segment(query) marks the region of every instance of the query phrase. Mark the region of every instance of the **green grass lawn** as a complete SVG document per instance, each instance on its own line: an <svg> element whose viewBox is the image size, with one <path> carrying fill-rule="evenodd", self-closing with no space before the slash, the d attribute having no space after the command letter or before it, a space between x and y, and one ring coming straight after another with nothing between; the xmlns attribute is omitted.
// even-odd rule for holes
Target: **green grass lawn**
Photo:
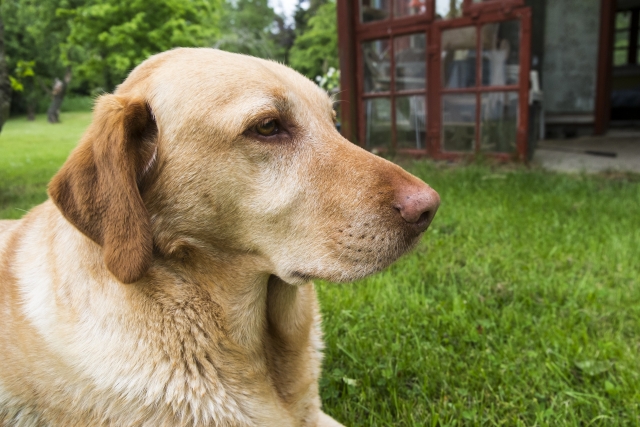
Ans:
<svg viewBox="0 0 640 427"><path fill-rule="evenodd" d="M448 425L561 426L640 425L640 180L636 177L610 177L555 174L523 167L493 167L489 165L446 167L427 162L414 162L407 167L439 191L443 202L434 222L417 249L380 274L351 285L317 284L323 308L327 349L321 388L325 410L349 426L413 426ZM90 120L89 113L66 113L62 125L48 125L41 118L34 124L12 119L0 135L0 217L17 218L28 208L46 198L45 184L65 158Z"/></svg>
<svg viewBox="0 0 640 427"><path fill-rule="evenodd" d="M29 122L23 117L11 119L5 124L0 135L0 218L19 218L30 208L46 199L46 184L60 167L81 136L91 120L91 112L69 112L60 114L62 123L53 125L48 123L45 115L38 115L35 122Z"/></svg>

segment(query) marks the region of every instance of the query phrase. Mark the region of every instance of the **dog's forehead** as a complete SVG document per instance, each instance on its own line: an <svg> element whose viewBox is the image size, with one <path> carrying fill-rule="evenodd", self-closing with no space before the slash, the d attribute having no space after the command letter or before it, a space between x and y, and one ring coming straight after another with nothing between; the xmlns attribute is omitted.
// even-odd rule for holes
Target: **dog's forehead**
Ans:
<svg viewBox="0 0 640 427"><path fill-rule="evenodd" d="M321 89L305 77L288 67L275 62L257 58L219 52L230 59L222 65L218 64L212 65L213 91L217 90L221 87L227 87L234 86L236 95L242 94L235 99L257 106L261 106L275 108L279 110L292 109L313 105L331 111L332 103L326 92ZM228 79L230 73L232 79Z"/></svg>
<svg viewBox="0 0 640 427"><path fill-rule="evenodd" d="M259 108L268 106L279 109L286 106L297 108L312 105L331 111L332 102L324 91L305 77L288 67L273 61L211 49L199 48L181 48L155 55L137 67L120 87L118 91L129 91L136 87L148 87L148 91L165 103L183 102L187 99L194 104L198 102L222 104L241 103L251 107Z"/></svg>

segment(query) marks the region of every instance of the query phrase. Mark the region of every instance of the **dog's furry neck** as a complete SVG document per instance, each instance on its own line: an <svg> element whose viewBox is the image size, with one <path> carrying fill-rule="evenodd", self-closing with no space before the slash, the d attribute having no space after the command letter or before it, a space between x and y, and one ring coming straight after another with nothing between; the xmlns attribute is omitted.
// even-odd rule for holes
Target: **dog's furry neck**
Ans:
<svg viewBox="0 0 640 427"><path fill-rule="evenodd" d="M173 258L156 258L145 279L127 286L114 279L103 264L101 248L83 235L64 219L53 204L45 203L24 219L23 224L33 231L24 240L45 251L34 255L45 261L29 266L31 281L20 284L27 322L24 327L40 338L32 342L32 351L50 355L44 360L60 365L56 372L66 372L66 378L58 377L47 366L33 365L29 373L34 388L29 396L40 396L36 407L15 409L43 415L48 408L59 407L61 411L55 420L38 420L53 425L101 425L104 402L121 402L108 409L112 423L119 425L134 425L145 419L152 425L305 425L299 421L319 412L317 385L321 358L318 310L312 283L296 288L276 278L247 268L251 257L233 259L233 263L220 263L196 252L191 262ZM47 394L37 384L60 383L59 394ZM55 276L47 277L44 272L51 265L59 265ZM6 360L6 369L19 365L17 361ZM65 252L77 255L61 259L58 254ZM63 402L74 402L74 408L60 406ZM64 418L72 414L81 414L83 418ZM58 313L54 319L47 313Z"/></svg>
<svg viewBox="0 0 640 427"><path fill-rule="evenodd" d="M168 327L164 332L182 334L182 325L190 325L190 332L171 341L183 343L175 360L185 362L186 343L193 342L192 357L197 360L197 353L207 348L216 354L211 359L233 363L239 371L245 370L246 384L253 384L263 396L275 392L278 401L288 407L298 417L305 417L304 412L320 404L316 399L295 402L292 398L317 389L317 376L320 372L321 333L319 327L319 312L312 283L300 287L291 285L272 275L252 272L250 268L254 263L250 256L239 256L234 259L224 258L222 263L215 259L203 257L195 251L191 253L194 259L199 261L195 268L176 268L177 260L158 260L152 268L147 283L138 284L141 293L155 303L162 306L163 320ZM169 274L175 276L173 289L163 289L169 281L163 278L156 282L160 284L156 289L154 276ZM197 343L200 332L208 343ZM313 375L309 376L308 366L311 362ZM215 367L219 374L223 368Z"/></svg>

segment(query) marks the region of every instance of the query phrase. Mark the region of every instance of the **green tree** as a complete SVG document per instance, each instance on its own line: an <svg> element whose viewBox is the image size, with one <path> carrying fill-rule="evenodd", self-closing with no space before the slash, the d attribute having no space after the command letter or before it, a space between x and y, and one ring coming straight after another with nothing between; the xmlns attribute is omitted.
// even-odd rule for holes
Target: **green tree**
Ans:
<svg viewBox="0 0 640 427"><path fill-rule="evenodd" d="M36 87L34 67L35 65L35 61L23 61L21 60L17 62L13 75L9 76L12 88L15 92L24 92L28 107L31 107L27 109L28 115L28 120L35 120L35 106L37 103L37 98L38 92Z"/></svg>
<svg viewBox="0 0 640 427"><path fill-rule="evenodd" d="M23 90L14 94L12 109L27 110L28 116L33 117L39 100L48 94L54 80L64 75L66 67L61 58L61 46L69 34L69 30L66 19L57 15L56 10L61 7L77 7L87 0L3 0L0 8L0 12L5 20L5 33L6 53L9 72L13 74L14 79L22 84Z"/></svg>
<svg viewBox="0 0 640 427"><path fill-rule="evenodd" d="M319 76L326 75L330 68L339 68L337 40L337 26L336 3L332 0L318 7L316 14L309 19L307 30L297 36L289 55L289 65L301 73L314 80Z"/></svg>
<svg viewBox="0 0 640 427"><path fill-rule="evenodd" d="M294 19L295 31L296 35L300 35L307 31L309 22L310 19L318 13L318 9L325 4L330 0L298 0L298 4L294 13ZM308 7L304 7L305 3Z"/></svg>
<svg viewBox="0 0 640 427"><path fill-rule="evenodd" d="M4 27L2 15L0 15L0 132L9 115L10 102L11 98L11 85L9 81L9 77L5 58L4 35Z"/></svg>
<svg viewBox="0 0 640 427"><path fill-rule="evenodd" d="M277 15L269 5L267 0L237 0L225 2L221 20L221 36L213 46L223 50L265 58L286 61L286 56L293 39L293 30L286 26L283 18Z"/></svg>
<svg viewBox="0 0 640 427"><path fill-rule="evenodd" d="M72 66L74 71L74 77L87 82L93 87L99 87L110 92L138 64L151 55L176 47L210 46L218 33L218 21L220 9L220 0L155 0L151 3L147 0L88 0L79 7L62 7L57 11L58 15L69 19L70 33L61 50L63 62Z"/></svg>

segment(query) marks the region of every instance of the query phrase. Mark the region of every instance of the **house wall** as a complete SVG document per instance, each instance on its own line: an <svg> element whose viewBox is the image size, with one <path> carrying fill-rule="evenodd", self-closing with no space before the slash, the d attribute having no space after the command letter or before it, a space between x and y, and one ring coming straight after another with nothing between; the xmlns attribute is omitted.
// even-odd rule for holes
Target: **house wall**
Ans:
<svg viewBox="0 0 640 427"><path fill-rule="evenodd" d="M544 106L548 115L561 114L589 115L592 122L595 107L600 21L600 0L546 0L543 75Z"/></svg>

